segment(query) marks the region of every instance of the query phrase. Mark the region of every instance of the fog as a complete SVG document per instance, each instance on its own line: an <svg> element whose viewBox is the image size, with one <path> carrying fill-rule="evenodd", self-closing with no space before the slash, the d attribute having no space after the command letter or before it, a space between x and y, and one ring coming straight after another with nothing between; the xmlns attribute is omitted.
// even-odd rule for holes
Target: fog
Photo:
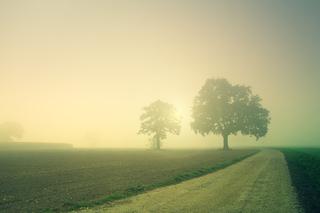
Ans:
<svg viewBox="0 0 320 213"><path fill-rule="evenodd" d="M23 137L18 141L56 142L71 143L76 147L94 147L145 148L149 146L148 136L137 135L140 126L139 119L143 107L158 99L174 104L182 118L182 127L180 136L170 136L164 143L164 148L201 148L221 146L222 142L221 136L210 136L204 137L194 134L190 127L192 101L207 78L225 78L233 83L251 86L253 91L263 97L263 105L270 110L272 118L268 135L257 142L254 138L238 136L229 138L231 146L318 146L320 138L319 134L320 118L318 111L320 107L320 63L319 59L320 51L320 4L316 1L214 1L199 0L152 1L53 0L0 0L0 123L10 121L20 123L24 129Z"/></svg>

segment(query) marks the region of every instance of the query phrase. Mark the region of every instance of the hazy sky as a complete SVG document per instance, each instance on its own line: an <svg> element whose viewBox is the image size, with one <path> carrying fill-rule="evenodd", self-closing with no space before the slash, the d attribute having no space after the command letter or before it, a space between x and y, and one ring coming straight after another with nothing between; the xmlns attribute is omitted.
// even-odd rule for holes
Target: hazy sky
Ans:
<svg viewBox="0 0 320 213"><path fill-rule="evenodd" d="M204 137L195 135L190 128L190 110L193 99L207 78L225 77L233 83L250 85L263 99L263 104L271 111L272 121L268 136L261 140L263 146L296 144L319 145L320 105L320 1L314 0L299 1L261 0L208 1L202 0L113 0L0 0L0 122L13 121L21 123L25 128L24 141L69 142L77 146L144 147L148 144L148 137L136 135L139 128L139 119L142 107L157 99L169 102L175 105L184 118L181 135L170 137L165 143L165 147L202 147L221 146L221 138L212 136ZM231 146L238 144L252 145L261 144L248 137L231 137Z"/></svg>

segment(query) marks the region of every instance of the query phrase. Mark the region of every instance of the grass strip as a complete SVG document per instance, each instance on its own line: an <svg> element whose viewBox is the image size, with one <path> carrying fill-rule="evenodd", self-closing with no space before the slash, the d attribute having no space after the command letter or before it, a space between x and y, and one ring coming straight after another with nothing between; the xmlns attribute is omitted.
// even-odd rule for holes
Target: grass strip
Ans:
<svg viewBox="0 0 320 213"><path fill-rule="evenodd" d="M310 213L319 212L320 208L320 158L311 154L301 151L298 149L282 149L281 151L284 153L288 166L293 184L296 190L298 196L299 204L303 207L305 213Z"/></svg>

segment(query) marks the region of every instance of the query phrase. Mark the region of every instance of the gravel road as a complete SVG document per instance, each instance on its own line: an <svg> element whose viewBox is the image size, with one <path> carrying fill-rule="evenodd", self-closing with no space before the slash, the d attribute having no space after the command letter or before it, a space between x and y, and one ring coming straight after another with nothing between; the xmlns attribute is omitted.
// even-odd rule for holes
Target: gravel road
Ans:
<svg viewBox="0 0 320 213"><path fill-rule="evenodd" d="M85 210L83 212L119 212L123 213L146 212L153 212L157 213L162 212L202 212L232 213L241 212L292 213L299 212L295 193L291 185L291 182L286 162L282 153L275 150L263 150L257 154L242 161L217 172L198 178L193 179L176 185L160 188L140 195L116 202L112 206L108 205L102 206L93 209Z"/></svg>

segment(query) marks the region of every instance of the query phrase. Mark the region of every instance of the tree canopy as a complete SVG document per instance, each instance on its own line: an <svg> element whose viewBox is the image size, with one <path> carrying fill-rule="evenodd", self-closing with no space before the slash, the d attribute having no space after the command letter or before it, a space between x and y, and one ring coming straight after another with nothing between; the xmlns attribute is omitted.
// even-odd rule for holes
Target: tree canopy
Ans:
<svg viewBox="0 0 320 213"><path fill-rule="evenodd" d="M218 135L222 135L224 139L224 149L228 149L228 136L231 134L235 135L239 132L244 135L248 135L256 137L257 140L267 134L268 130L268 125L270 122L269 111L261 106L261 98L257 95L253 94L250 87L241 85L232 85L225 79L208 79L195 98L193 103L192 114L193 120L191 124L192 129L197 133L204 135L212 133Z"/></svg>
<svg viewBox="0 0 320 213"><path fill-rule="evenodd" d="M159 150L161 145L161 140L166 139L168 133L178 135L180 132L180 119L177 115L176 110L174 106L168 103L158 100L143 108L143 112L141 116L140 115L141 125L138 134L152 135L153 147Z"/></svg>

